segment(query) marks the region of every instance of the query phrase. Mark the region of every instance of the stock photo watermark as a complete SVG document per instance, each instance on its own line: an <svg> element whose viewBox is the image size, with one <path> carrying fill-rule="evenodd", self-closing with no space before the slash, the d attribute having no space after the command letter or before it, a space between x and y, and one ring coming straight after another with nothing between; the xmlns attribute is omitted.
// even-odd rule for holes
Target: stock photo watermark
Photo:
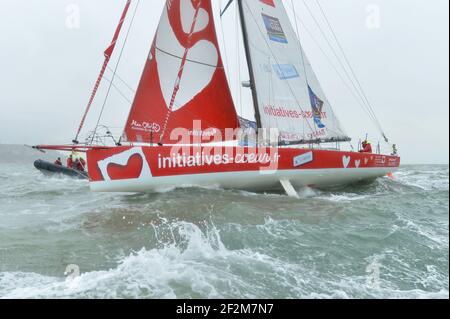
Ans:
<svg viewBox="0 0 450 319"><path fill-rule="evenodd" d="M370 4L366 6L366 12L367 14L365 24L367 29L372 30L377 30L381 28L381 9L379 5L375 4Z"/></svg>
<svg viewBox="0 0 450 319"><path fill-rule="evenodd" d="M66 15L65 20L65 25L67 29L72 30L77 30L81 28L81 16L80 11L81 13L80 7L78 4L72 3L67 5L66 4L65 11Z"/></svg>
<svg viewBox="0 0 450 319"><path fill-rule="evenodd" d="M78 280L81 274L80 268L77 264L71 264L66 267L64 274L64 276L66 276L65 282L67 285L68 289L73 289L77 288L78 284Z"/></svg>
<svg viewBox="0 0 450 319"><path fill-rule="evenodd" d="M380 287L380 273L381 265L379 261L375 259L372 263L367 266L366 271L367 275L366 284L367 287L373 289L379 289Z"/></svg>

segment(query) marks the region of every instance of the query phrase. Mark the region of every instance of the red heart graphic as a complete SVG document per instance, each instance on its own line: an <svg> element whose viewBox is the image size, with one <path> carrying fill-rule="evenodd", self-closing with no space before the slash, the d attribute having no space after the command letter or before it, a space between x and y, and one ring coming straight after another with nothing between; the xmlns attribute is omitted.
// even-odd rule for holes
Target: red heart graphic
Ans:
<svg viewBox="0 0 450 319"><path fill-rule="evenodd" d="M141 154L135 154L129 158L127 165L124 166L122 165L112 163L108 165L107 171L109 176L112 180L116 180L135 179L139 178L142 172L143 166L143 160Z"/></svg>

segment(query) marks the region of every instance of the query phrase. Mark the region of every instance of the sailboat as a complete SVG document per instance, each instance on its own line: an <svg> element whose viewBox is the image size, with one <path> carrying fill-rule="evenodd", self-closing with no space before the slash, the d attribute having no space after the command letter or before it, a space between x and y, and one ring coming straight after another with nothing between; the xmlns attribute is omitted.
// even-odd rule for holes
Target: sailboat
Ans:
<svg viewBox="0 0 450 319"><path fill-rule="evenodd" d="M36 148L86 152L91 190L99 192L152 192L162 189L185 186L216 186L224 188L257 191L284 190L289 196L296 196L296 189L303 187L333 187L382 177L393 173L400 166L400 158L397 154L385 155L373 152L368 153L340 150L339 145L351 141L334 112L309 61L281 0L237 0L238 10L250 80L244 84L252 93L255 121L244 120L238 115L227 78L218 39L211 0L167 0L163 11L121 139L113 146L80 145L76 138L72 144L63 146L37 146ZM105 53L105 62L88 106L89 110L115 45L131 1L128 0L112 43ZM85 119L86 113L80 126L77 138Z"/></svg>

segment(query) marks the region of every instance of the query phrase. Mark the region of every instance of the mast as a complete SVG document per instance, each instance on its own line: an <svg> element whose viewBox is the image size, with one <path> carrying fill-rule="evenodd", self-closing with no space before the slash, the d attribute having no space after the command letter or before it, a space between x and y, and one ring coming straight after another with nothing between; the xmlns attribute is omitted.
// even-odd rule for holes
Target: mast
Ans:
<svg viewBox="0 0 450 319"><path fill-rule="evenodd" d="M247 28L244 14L243 9L243 5L242 0L237 0L239 8L241 27L243 34L243 39L246 57L250 78L250 86L252 93L253 100L255 112L255 117L258 128L263 128L262 123L260 111L259 106L258 97L255 82L255 77L253 69L253 64L251 60L250 46L249 45Z"/></svg>

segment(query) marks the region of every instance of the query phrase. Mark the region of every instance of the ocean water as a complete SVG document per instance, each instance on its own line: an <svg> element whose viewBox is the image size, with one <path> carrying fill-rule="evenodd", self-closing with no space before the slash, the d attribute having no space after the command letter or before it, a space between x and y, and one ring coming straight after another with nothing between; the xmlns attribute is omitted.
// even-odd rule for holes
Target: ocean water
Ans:
<svg viewBox="0 0 450 319"><path fill-rule="evenodd" d="M449 298L449 166L403 166L394 179L384 178L372 183L325 191L306 189L300 190L301 199L293 199L280 194L262 194L216 189L179 189L153 194L96 194L89 191L87 182L44 177L29 165L1 165L0 170L0 298Z"/></svg>

